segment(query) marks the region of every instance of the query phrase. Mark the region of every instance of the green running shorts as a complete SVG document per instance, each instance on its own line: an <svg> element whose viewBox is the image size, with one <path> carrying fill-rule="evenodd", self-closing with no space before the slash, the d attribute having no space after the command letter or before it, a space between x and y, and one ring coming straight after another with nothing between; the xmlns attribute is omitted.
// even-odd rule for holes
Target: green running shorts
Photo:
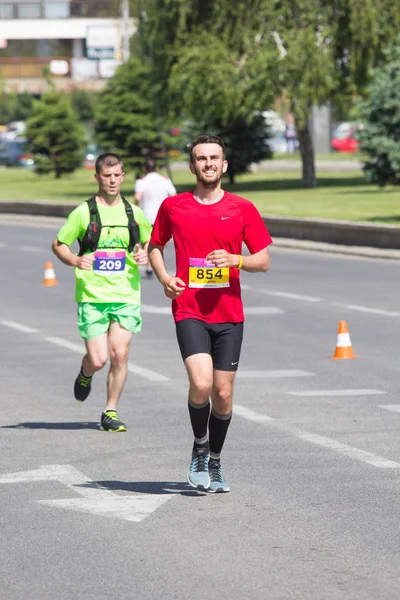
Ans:
<svg viewBox="0 0 400 600"><path fill-rule="evenodd" d="M80 334L83 339L91 339L99 336L107 332L110 326L111 321L116 321L125 329L135 334L140 333L142 322L139 305L120 303L91 303L83 302L78 304L77 308L78 318L78 327Z"/></svg>

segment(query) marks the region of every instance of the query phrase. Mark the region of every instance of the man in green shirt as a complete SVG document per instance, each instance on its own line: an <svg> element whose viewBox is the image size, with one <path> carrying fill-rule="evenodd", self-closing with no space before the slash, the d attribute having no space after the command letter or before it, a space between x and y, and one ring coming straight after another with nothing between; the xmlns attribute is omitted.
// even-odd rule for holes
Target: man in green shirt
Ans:
<svg viewBox="0 0 400 600"><path fill-rule="evenodd" d="M97 157L95 168L95 177L98 184L98 194L73 210L52 244L53 253L65 264L75 268L76 284L75 300L78 304L78 328L87 348L80 371L74 385L74 396L79 401L85 401L90 392L93 374L105 365L109 357L110 365L107 382L107 400L105 409L101 416L101 427L107 431L126 431L126 425L118 419L117 407L127 376L129 348L133 334L140 333L142 321L140 314L140 280L139 265L146 265L148 261L147 248L151 234L151 226L141 209L127 202L120 194L120 188L124 178L123 163L121 157L111 152ZM69 247L78 239L80 247L79 255L74 254Z"/></svg>

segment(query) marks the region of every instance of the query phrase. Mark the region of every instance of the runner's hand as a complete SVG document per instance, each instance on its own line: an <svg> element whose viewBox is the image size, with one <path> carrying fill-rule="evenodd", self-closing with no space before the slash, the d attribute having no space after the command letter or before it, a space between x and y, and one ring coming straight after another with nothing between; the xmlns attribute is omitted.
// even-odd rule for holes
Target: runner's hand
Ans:
<svg viewBox="0 0 400 600"><path fill-rule="evenodd" d="M134 252L133 256L137 265L146 265L148 262L148 255L146 250L140 248L139 244L135 244Z"/></svg>
<svg viewBox="0 0 400 600"><path fill-rule="evenodd" d="M168 298L173 299L177 298L183 292L186 287L186 285L180 278L176 277L170 277L162 282L164 289L165 294Z"/></svg>
<svg viewBox="0 0 400 600"><path fill-rule="evenodd" d="M229 254L226 250L222 249L218 249L213 251L206 256L206 259L212 261L215 267L221 268L232 267L239 265L239 258L237 254Z"/></svg>
<svg viewBox="0 0 400 600"><path fill-rule="evenodd" d="M92 270L92 266L94 258L94 254L86 254L78 258L78 260L76 264L76 267L82 270L88 270L88 271Z"/></svg>

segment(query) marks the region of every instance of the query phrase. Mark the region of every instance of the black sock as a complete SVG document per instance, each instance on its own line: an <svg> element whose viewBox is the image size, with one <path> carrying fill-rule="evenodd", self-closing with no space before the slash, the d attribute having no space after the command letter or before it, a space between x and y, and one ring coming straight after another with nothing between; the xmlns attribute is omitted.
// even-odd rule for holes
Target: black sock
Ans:
<svg viewBox="0 0 400 600"><path fill-rule="evenodd" d="M232 413L225 415L218 414L213 408L209 421L210 456L211 459L215 460L219 460L222 449L231 420L232 416Z"/></svg>
<svg viewBox="0 0 400 600"><path fill-rule="evenodd" d="M207 430L210 413L210 401L208 400L201 405L193 403L189 397L188 404L190 419L195 440L195 446L199 446L208 445L208 435Z"/></svg>

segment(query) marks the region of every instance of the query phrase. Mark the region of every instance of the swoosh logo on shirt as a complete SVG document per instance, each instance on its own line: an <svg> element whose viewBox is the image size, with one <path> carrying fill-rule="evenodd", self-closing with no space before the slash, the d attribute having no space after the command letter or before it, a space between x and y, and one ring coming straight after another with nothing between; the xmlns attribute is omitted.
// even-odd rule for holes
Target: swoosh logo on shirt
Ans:
<svg viewBox="0 0 400 600"><path fill-rule="evenodd" d="M231 218L229 216L227 217L221 217L221 220L225 220Z"/></svg>

